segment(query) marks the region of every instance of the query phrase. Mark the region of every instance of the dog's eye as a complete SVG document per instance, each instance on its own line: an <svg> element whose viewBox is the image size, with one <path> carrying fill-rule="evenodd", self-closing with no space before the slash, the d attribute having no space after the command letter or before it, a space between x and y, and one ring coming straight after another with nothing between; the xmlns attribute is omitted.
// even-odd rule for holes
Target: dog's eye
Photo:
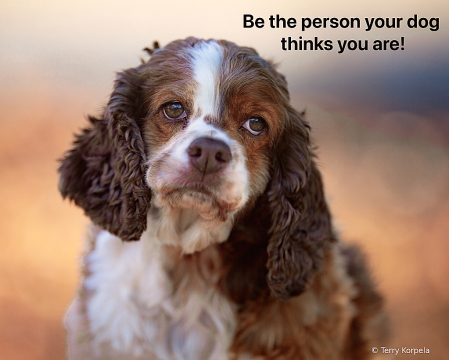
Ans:
<svg viewBox="0 0 449 360"><path fill-rule="evenodd" d="M171 102L164 105L163 110L164 114L168 119L173 120L180 120L185 118L186 117L186 113L181 103L177 102Z"/></svg>
<svg viewBox="0 0 449 360"><path fill-rule="evenodd" d="M262 133L263 131L267 126L267 125L264 119L259 117L255 117L248 119L242 126L252 134L254 135L258 135Z"/></svg>

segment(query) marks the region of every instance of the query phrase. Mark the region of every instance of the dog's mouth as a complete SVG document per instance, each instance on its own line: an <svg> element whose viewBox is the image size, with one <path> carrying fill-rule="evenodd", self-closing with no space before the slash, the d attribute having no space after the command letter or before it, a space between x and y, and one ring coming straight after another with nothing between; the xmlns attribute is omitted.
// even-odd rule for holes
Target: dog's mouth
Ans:
<svg viewBox="0 0 449 360"><path fill-rule="evenodd" d="M206 177L193 176L191 172L186 170L181 170L176 166L169 166L168 162L160 160L151 164L147 174L147 182L153 193L153 203L156 207L163 208L169 211L179 209L193 212L198 214L205 220L212 220L219 219L225 221L231 213L238 209L246 200L245 194L236 183L234 180L222 174L210 174Z"/></svg>
<svg viewBox="0 0 449 360"><path fill-rule="evenodd" d="M165 191L165 196L171 198L175 200L183 197L184 196L188 196L196 199L200 202L213 201L217 201L217 197L211 189L204 185L200 183L195 183L191 184L182 184L175 186L172 184L171 188Z"/></svg>
<svg viewBox="0 0 449 360"><path fill-rule="evenodd" d="M211 220L220 219L224 222L230 212L237 209L241 202L241 199L223 199L218 197L214 191L201 184L189 184L164 190L155 195L157 196L159 205L163 206L168 206L173 209L183 209L198 213L204 220Z"/></svg>
<svg viewBox="0 0 449 360"><path fill-rule="evenodd" d="M219 216L220 210L220 205L217 198L212 191L203 186L195 185L196 186L181 187L170 190L163 196L164 200L173 208L187 209L198 212L201 217L207 220L214 219Z"/></svg>

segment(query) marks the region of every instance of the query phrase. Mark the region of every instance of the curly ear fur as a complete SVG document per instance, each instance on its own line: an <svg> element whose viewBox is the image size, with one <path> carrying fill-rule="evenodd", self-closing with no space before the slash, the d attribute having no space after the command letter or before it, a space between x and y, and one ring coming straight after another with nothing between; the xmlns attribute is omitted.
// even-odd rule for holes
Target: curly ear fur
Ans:
<svg viewBox="0 0 449 360"><path fill-rule="evenodd" d="M83 130L76 138L73 149L66 153L60 164L59 171L60 176L59 189L64 198L68 197L85 210L86 215L90 217L94 223L104 228L124 240L138 240L145 229L147 224L147 213L150 206L151 195L150 190L145 184L145 150L139 126L139 122L144 116L140 107L142 103L141 86L143 81L136 68L125 71L118 75L114 89L103 116L99 119L89 116L90 126Z"/></svg>
<svg viewBox="0 0 449 360"><path fill-rule="evenodd" d="M268 259L267 266L268 270L267 281L273 296L279 299L285 299L303 292L311 275L319 269L327 244L335 240L331 225L330 215L324 197L320 174L313 160L314 155L310 147L309 127L302 115L290 107L287 112L286 129L277 149L272 170L272 177L267 190L268 203L271 211L272 223L268 248Z"/></svg>

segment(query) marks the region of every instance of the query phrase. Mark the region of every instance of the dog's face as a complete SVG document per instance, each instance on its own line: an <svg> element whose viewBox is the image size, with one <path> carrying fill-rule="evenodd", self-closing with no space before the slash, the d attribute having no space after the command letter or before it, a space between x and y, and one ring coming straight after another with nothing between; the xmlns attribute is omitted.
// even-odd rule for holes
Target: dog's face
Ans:
<svg viewBox="0 0 449 360"><path fill-rule="evenodd" d="M271 217L268 269L268 282L275 296L287 297L302 290L310 274L318 268L324 244L332 238L329 216L322 192L320 177L313 163L309 139L309 128L302 115L291 107L286 82L270 62L263 60L253 49L241 47L229 42L189 38L155 49L149 61L119 74L113 92L101 119L90 118L92 125L78 136L74 149L67 153L60 167L60 187L62 194L74 200L94 222L125 240L138 240L147 225L147 215L161 241L180 246L185 253L198 252L212 243L226 241L238 215L248 211L266 211ZM253 205L260 198L264 198L265 209L258 209Z"/></svg>
<svg viewBox="0 0 449 360"><path fill-rule="evenodd" d="M277 142L284 124L286 96L281 87L282 79L269 64L248 49L242 49L228 43L212 41L201 41L197 42L181 41L155 51L149 62L142 67L141 76L146 79L144 84L147 114L141 125L148 158L147 182L153 193L153 205L162 210L164 220L169 218L176 224L178 236L174 232L161 231L160 237L176 243L177 238L186 253L200 250L213 242L225 240L231 228L234 215L252 199L263 193L269 180L270 163L273 145ZM182 212L189 212L190 222L195 222L197 231L185 233L179 224ZM174 228L172 223L163 228ZM214 234L206 234L213 228ZM192 225L185 224L184 229Z"/></svg>

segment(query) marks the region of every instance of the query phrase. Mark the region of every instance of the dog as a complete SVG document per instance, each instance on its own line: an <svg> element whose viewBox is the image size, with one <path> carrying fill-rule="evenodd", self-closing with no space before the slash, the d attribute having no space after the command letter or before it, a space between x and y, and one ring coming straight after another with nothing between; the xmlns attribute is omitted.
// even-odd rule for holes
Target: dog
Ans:
<svg viewBox="0 0 449 360"><path fill-rule="evenodd" d="M73 146L61 160L59 188L63 197L74 201L93 222L84 263L83 281L65 319L68 335L68 351L70 359L244 360L370 359L376 356L374 348L387 345L389 327L383 299L376 290L359 249L339 242L333 227L305 115L291 106L285 77L278 72L274 64L261 58L255 50L226 41L202 40L191 37L147 50L151 59L118 74L112 94L101 116L88 118L90 124L77 136Z"/></svg>

